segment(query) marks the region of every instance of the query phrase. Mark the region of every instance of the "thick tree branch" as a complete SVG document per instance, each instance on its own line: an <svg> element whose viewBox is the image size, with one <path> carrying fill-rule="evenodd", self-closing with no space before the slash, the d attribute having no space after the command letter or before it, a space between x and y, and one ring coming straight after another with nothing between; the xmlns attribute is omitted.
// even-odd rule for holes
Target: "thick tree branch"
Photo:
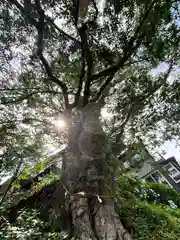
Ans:
<svg viewBox="0 0 180 240"><path fill-rule="evenodd" d="M77 106L79 102L80 95L82 90L83 82L83 80L85 76L85 60L83 54L82 55L82 64L80 76L79 80L78 89L78 90L75 96L75 101L74 105Z"/></svg>
<svg viewBox="0 0 180 240"><path fill-rule="evenodd" d="M93 5L96 13L93 21L97 21L96 20L98 16L98 10L97 5L95 1L96 0L92 0Z"/></svg>
<svg viewBox="0 0 180 240"><path fill-rule="evenodd" d="M38 26L38 22L33 18L31 16L24 8L17 0L8 0L9 2L13 4L19 9L23 16L27 18L31 25L35 26L36 28Z"/></svg>
<svg viewBox="0 0 180 240"><path fill-rule="evenodd" d="M11 92L16 91L18 91L19 94L19 91L35 90L41 93L41 92L44 93L60 94L64 94L63 93L58 91L47 89L42 90L42 88L38 87L36 88L30 87L28 88L4 88L0 89L0 92L4 92L8 91L6 92L11 91L9 92L13 91ZM74 92L72 91L68 91L68 93L74 95Z"/></svg>
<svg viewBox="0 0 180 240"><path fill-rule="evenodd" d="M123 67L127 66L127 67L131 65L143 62L147 61L147 59L140 59L138 60L130 61L124 64Z"/></svg>
<svg viewBox="0 0 180 240"><path fill-rule="evenodd" d="M149 7L143 17L142 20L139 25L135 32L134 36L136 39L136 37L140 31L149 14L153 7L156 2L156 0L153 0L149 6Z"/></svg>
<svg viewBox="0 0 180 240"><path fill-rule="evenodd" d="M135 45L134 44L135 41L134 38L132 38L130 39L128 44L125 46L123 56L119 61L119 62L114 65L114 66L107 68L101 72L97 74L93 75L92 75L91 79L94 80L96 80L100 78L105 77L111 74L115 74L120 68L124 67L126 62L132 55L137 49L140 45L142 41L144 36L143 35L136 39L137 41Z"/></svg>
<svg viewBox="0 0 180 240"><path fill-rule="evenodd" d="M85 84L83 96L83 105L85 106L88 102L89 97L90 93L90 87L92 71L93 64L93 60L91 51L90 51L87 39L87 35L86 30L87 32L87 27L88 26L84 25L80 28L77 28L79 35L81 39L81 51L82 65L80 77L79 81L78 90L76 94L75 101L74 105L76 106L78 103L79 99L82 89L83 85L83 81L86 74L87 80L86 78ZM87 75L85 69L87 63Z"/></svg>
<svg viewBox="0 0 180 240"><path fill-rule="evenodd" d="M38 22L33 18L31 16L20 3L16 0L9 0L9 2L13 4L19 9L23 16L27 18L29 20L30 24L36 27L38 26ZM51 24L54 28L54 29L58 30L61 34L78 44L80 45L80 41L77 39L76 39L67 33L65 32L57 26L54 22L49 16L45 16L45 20Z"/></svg>
<svg viewBox="0 0 180 240"><path fill-rule="evenodd" d="M66 84L65 84L53 75L52 70L50 66L45 58L43 54L44 43L43 39L44 31L44 27L45 23L44 21L45 17L44 12L41 7L40 2L39 0L35 0L36 5L38 14L39 14L39 20L37 28L38 33L37 46L38 47L37 54L43 65L50 80L60 86L62 90L65 102L66 109L67 108L69 107L68 94L67 88Z"/></svg>
<svg viewBox="0 0 180 240"><path fill-rule="evenodd" d="M140 60L131 61L124 64L123 67L127 66L127 67L137 63L143 62L148 60L146 59L138 59ZM96 81L91 82L91 86L94 84L99 82L100 84L101 82L101 80L99 79L94 80ZM117 82L116 81L116 83L117 83Z"/></svg>
<svg viewBox="0 0 180 240"><path fill-rule="evenodd" d="M26 17L31 25L35 26L38 32L38 36L37 43L38 49L37 54L43 65L50 80L60 86L63 92L65 102L65 106L68 107L69 107L68 94L66 85L61 81L53 75L52 71L48 62L45 58L43 54L43 41L44 27L45 23L44 21L46 17L43 10L42 9L40 3L40 1L38 0L35 1L39 18L39 22L38 22L31 17L31 16L17 0L9 0L9 2L15 5L20 11L24 17Z"/></svg>
<svg viewBox="0 0 180 240"><path fill-rule="evenodd" d="M96 12L94 19L82 24L81 28L77 26L77 18L76 20L76 24L77 30L79 34L81 41L82 60L82 67L78 90L76 95L75 104L77 104L79 99L83 84L83 79L85 76L85 61L86 59L87 67L87 78L85 82L83 97L83 104L84 106L89 103L88 102L90 94L90 90L91 80L93 65L93 60L92 53L89 46L87 36L87 32L88 24L92 23L96 21L98 14L98 10L95 1L92 1ZM78 0L77 3L74 5L78 4L82 4L82 6L84 5L83 1L79 2ZM86 3L88 7L89 1L86 2ZM76 7L82 7L77 5Z"/></svg>
<svg viewBox="0 0 180 240"><path fill-rule="evenodd" d="M86 53L87 69L87 78L85 83L84 92L83 105L86 106L84 105L88 104L88 100L90 95L90 88L91 80L93 65L93 60L92 53L89 48L87 41L85 45L86 49Z"/></svg>
<svg viewBox="0 0 180 240"><path fill-rule="evenodd" d="M81 66L82 64L81 69L81 71L79 81L78 88L75 98L75 106L77 106L79 101L79 99L82 89L83 85L83 81L86 73L85 69L86 65L86 48L85 46L87 41L86 38L86 34L84 29L79 29L79 34L81 38L81 62L82 60Z"/></svg>

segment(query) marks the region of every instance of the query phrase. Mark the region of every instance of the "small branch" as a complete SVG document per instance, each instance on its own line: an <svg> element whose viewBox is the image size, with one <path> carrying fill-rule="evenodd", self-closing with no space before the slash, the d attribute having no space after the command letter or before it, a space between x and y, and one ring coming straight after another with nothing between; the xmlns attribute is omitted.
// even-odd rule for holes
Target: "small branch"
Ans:
<svg viewBox="0 0 180 240"><path fill-rule="evenodd" d="M140 36L135 46L133 48L134 41L132 37L129 42L126 46L124 50L123 56L118 63L111 67L107 68L101 72L97 74L91 76L92 80L96 80L100 78L105 77L111 74L115 74L119 69L120 68L125 66L125 63L136 50L139 46L141 43L143 36Z"/></svg>
<svg viewBox="0 0 180 240"><path fill-rule="evenodd" d="M118 133L117 134L121 137L124 131L124 128L128 121L129 121L133 107L133 104L131 104L129 108L126 116L124 120L118 128L120 128L120 132Z"/></svg>
<svg viewBox="0 0 180 240"><path fill-rule="evenodd" d="M152 9L153 5L155 4L156 0L153 0L153 1L150 5L143 18L136 30L133 36L134 37L131 37L129 41L125 47L123 53L124 51L123 56L119 61L118 63L111 67L107 68L101 72L92 76L92 80L95 80L104 77L108 76L110 74L115 74L118 70L119 68L123 67L125 63L129 58L136 50L139 47L144 36L145 35L138 36L143 25L147 17ZM134 44L137 39L136 45L135 43L135 47Z"/></svg>
<svg viewBox="0 0 180 240"><path fill-rule="evenodd" d="M17 119L4 121L0 121L0 124L3 124L1 125L6 124L21 123L27 124L27 123L35 121L36 122L45 123L43 124L53 125L51 123L45 120L42 120L34 118L27 118L23 119Z"/></svg>
<svg viewBox="0 0 180 240"><path fill-rule="evenodd" d="M2 88L4 89L0 89L0 92L7 91L20 91L33 90L42 90L39 88Z"/></svg>
<svg viewBox="0 0 180 240"><path fill-rule="evenodd" d="M77 27L78 20L79 10L79 0L72 0L73 4L73 8L72 13L74 18L73 21L76 27Z"/></svg>
<svg viewBox="0 0 180 240"><path fill-rule="evenodd" d="M61 94L63 93L59 92L47 90L48 91L41 91L33 92L29 94L21 96L18 98L14 100L4 101L3 101L0 103L5 105L8 104L17 103L29 98L34 95L39 93L44 94L42 93L57 94Z"/></svg>
<svg viewBox="0 0 180 240"><path fill-rule="evenodd" d="M165 83L166 85L166 82L170 74L173 69L173 61L170 61L170 64L168 69L164 75L163 79L159 79L156 84L154 88L155 89L153 89L147 93L149 94L145 96L147 97L145 97L148 103L149 102L150 104L150 99L152 99L154 93L156 93ZM141 100L144 102L145 102L145 99Z"/></svg>
<svg viewBox="0 0 180 240"><path fill-rule="evenodd" d="M8 104L17 103L29 98L33 95L39 92L33 92L35 93L26 94L28 95L21 96L18 98L14 100L5 101L7 100L3 101L1 101L1 104L5 104L4 105Z"/></svg>
<svg viewBox="0 0 180 240"><path fill-rule="evenodd" d="M121 124L119 125L121 126L117 126L119 127L117 128L121 130L118 132L117 132L114 130L111 136L111 137L116 136L117 141L120 139L124 131L124 128L128 121L129 121L133 107L135 105L131 104L129 107L127 114L125 118Z"/></svg>
<svg viewBox="0 0 180 240"><path fill-rule="evenodd" d="M45 20L51 24L54 28L55 29L57 30L66 37L68 38L74 42L79 45L82 43L77 39L68 34L58 27L54 22L49 16L45 16Z"/></svg>
<svg viewBox="0 0 180 240"><path fill-rule="evenodd" d="M132 65L137 63L141 63L142 62L147 61L147 59L140 59L138 60L137 60L125 63L123 66L123 67Z"/></svg>
<svg viewBox="0 0 180 240"><path fill-rule="evenodd" d="M150 5L145 14L144 15L144 16L140 24L136 30L135 35L134 33L134 37L136 37L140 31L145 21L153 7L156 2L156 0L153 0Z"/></svg>
<svg viewBox="0 0 180 240"><path fill-rule="evenodd" d="M119 69L120 67L124 67L125 65L125 63L136 50L140 45L142 40L143 35L139 39L138 38L136 44L133 48L133 43L131 38L130 40L126 47L125 47L123 56L119 62L119 63L113 66L108 68L96 75L92 76L92 79L95 80L96 80L103 77L110 75L100 88L97 94L96 95L95 100L99 100L98 99L101 95L103 91L112 80L115 74Z"/></svg>
<svg viewBox="0 0 180 240"><path fill-rule="evenodd" d="M171 60L169 66L169 67L165 74L163 79L163 83L167 83L166 82L169 76L173 69L173 60Z"/></svg>
<svg viewBox="0 0 180 240"><path fill-rule="evenodd" d="M125 157L128 152L128 149L125 149L125 150L121 152L121 153L118 157L119 161L120 160Z"/></svg>
<svg viewBox="0 0 180 240"><path fill-rule="evenodd" d="M117 63L116 65L115 65L111 67L109 67L102 71L97 74L93 75L92 75L91 79L92 77L92 80L96 80L100 78L108 76L110 74L115 74L118 69Z"/></svg>
<svg viewBox="0 0 180 240"><path fill-rule="evenodd" d="M13 150L20 159L20 160L17 166L12 178L11 179L9 184L1 200L0 205L0 207L3 203L5 199L7 194L11 188L13 183L16 179L20 170L21 166L23 162L23 158L21 154L19 154L16 150L11 144L7 143Z"/></svg>
<svg viewBox="0 0 180 240"><path fill-rule="evenodd" d="M112 73L106 80L102 85L96 95L93 99L92 101L95 102L99 99L105 89L109 84L113 78L115 73Z"/></svg>

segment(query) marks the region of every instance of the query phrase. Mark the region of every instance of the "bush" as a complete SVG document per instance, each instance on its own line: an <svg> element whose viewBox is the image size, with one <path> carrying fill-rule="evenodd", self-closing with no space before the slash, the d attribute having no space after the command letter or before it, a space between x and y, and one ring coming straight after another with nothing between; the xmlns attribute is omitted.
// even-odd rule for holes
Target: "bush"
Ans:
<svg viewBox="0 0 180 240"><path fill-rule="evenodd" d="M121 219L126 228L131 232L135 240L175 240L180 239L180 209L176 208L179 206L180 196L179 194L165 185L160 184L146 183L141 183L133 179L129 179L125 177L121 177L118 179L115 198L116 200L116 205Z"/></svg>
<svg viewBox="0 0 180 240"><path fill-rule="evenodd" d="M118 213L125 227L133 236L133 240L175 240L180 239L180 194L174 190L163 184L143 183L137 181L137 180L123 176L122 176L117 179L115 188L112 193L114 196ZM5 217L1 217L0 222L1 227L0 234L0 239L27 239L60 240L65 239L69 236L62 231L57 229L55 225L55 218L51 218L51 219L39 217L40 213L35 210L25 208L21 211L14 223L10 223ZM58 227L60 224L60 220L58 218ZM46 210L43 211L45 214Z"/></svg>
<svg viewBox="0 0 180 240"><path fill-rule="evenodd" d="M7 239L10 240L12 239L15 240L15 239L20 240L29 239L29 240L33 239L54 240L59 240L66 239L68 235L63 232L54 232L50 230L53 230L52 227L49 222L45 222L41 220L38 216L39 214L36 210L24 209L19 213L17 220L13 224L9 223L7 219L5 217L1 217L0 222L1 226L0 235L0 239L3 240ZM48 229L49 231L46 230Z"/></svg>

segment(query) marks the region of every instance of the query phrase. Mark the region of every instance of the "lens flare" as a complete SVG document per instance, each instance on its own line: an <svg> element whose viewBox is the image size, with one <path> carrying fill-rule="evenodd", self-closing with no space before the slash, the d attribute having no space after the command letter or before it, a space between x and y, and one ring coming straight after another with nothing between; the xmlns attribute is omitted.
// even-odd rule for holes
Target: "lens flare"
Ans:
<svg viewBox="0 0 180 240"><path fill-rule="evenodd" d="M62 128L61 129L65 127L66 125L65 121L61 120L57 120L55 124L58 128Z"/></svg>

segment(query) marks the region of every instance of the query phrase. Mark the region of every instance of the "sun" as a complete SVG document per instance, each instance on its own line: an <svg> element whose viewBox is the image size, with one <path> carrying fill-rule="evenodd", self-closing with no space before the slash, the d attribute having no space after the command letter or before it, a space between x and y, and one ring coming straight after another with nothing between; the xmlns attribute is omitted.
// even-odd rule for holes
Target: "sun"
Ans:
<svg viewBox="0 0 180 240"><path fill-rule="evenodd" d="M66 125L65 121L64 121L60 119L61 120L57 120L56 122L56 126L59 128L64 128Z"/></svg>
<svg viewBox="0 0 180 240"><path fill-rule="evenodd" d="M56 129L61 131L66 128L66 122L62 119L55 119L57 120L53 121L53 125L54 125Z"/></svg>

